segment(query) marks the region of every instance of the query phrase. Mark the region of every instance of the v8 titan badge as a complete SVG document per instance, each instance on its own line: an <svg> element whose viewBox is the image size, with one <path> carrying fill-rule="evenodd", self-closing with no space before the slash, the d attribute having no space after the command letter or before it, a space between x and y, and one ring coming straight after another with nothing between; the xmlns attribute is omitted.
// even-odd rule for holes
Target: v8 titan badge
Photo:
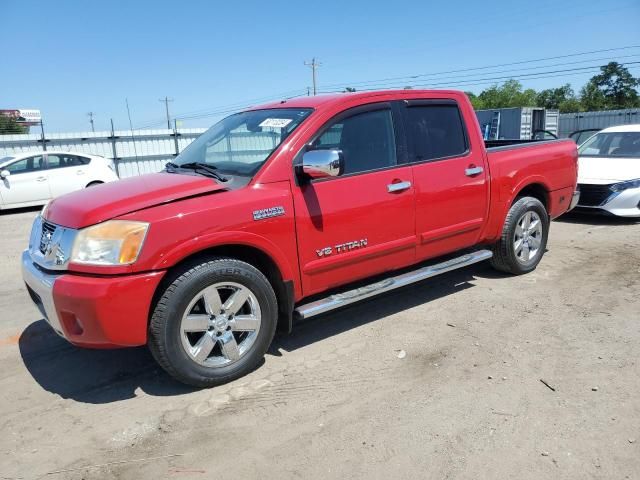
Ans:
<svg viewBox="0 0 640 480"><path fill-rule="evenodd" d="M350 242L346 242L342 244L338 244L333 247L329 246L316 250L317 256L322 258L331 255L335 252L336 253L342 253L361 248L366 247L368 243L367 239L365 238L359 240Z"/></svg>

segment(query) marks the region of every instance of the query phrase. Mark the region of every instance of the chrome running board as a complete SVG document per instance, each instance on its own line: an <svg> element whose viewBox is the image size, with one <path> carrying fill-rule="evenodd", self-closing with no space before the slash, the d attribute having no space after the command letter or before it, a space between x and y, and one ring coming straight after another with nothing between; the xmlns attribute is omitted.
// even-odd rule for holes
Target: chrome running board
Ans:
<svg viewBox="0 0 640 480"><path fill-rule="evenodd" d="M379 281L372 284L341 293L331 295L307 304L300 305L294 310L300 318L304 319L330 311L388 291L430 278L440 274L444 273L492 258L492 252L488 250L479 250L459 257L436 264L428 266Z"/></svg>

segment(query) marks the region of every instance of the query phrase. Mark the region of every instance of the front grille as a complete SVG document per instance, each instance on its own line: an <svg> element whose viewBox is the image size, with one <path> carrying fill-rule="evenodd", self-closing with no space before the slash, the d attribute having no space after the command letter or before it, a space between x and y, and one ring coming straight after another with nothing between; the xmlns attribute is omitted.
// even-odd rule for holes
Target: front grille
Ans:
<svg viewBox="0 0 640 480"><path fill-rule="evenodd" d="M39 248L39 249L42 254L46 254L47 249L51 242L51 240L56 230L56 226L43 220Z"/></svg>
<svg viewBox="0 0 640 480"><path fill-rule="evenodd" d="M595 207L603 205L607 198L613 193L610 189L611 185L579 184L580 194L578 205L579 206Z"/></svg>

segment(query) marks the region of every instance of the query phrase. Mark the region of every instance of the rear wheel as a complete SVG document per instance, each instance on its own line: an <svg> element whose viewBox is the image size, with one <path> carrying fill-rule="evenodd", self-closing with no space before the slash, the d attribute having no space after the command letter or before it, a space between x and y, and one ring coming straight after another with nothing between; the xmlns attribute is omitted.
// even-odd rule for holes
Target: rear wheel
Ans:
<svg viewBox="0 0 640 480"><path fill-rule="evenodd" d="M506 218L500 240L494 245L491 265L498 270L514 274L522 274L527 273L535 269L543 256L547 242L550 222L548 214L544 206L538 199L531 197L522 197L515 202L510 209Z"/></svg>
<svg viewBox="0 0 640 480"><path fill-rule="evenodd" d="M248 264L234 259L220 258L187 268L167 287L156 305L149 325L149 347L156 360L166 371L181 382L200 387L214 386L241 377L256 368L262 359L274 336L277 320L277 303L275 294L268 280L260 271Z"/></svg>

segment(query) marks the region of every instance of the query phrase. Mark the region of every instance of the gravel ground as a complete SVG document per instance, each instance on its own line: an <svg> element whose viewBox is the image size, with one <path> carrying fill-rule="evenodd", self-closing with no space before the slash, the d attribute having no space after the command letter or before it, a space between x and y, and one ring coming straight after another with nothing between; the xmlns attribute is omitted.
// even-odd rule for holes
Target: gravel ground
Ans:
<svg viewBox="0 0 640 480"><path fill-rule="evenodd" d="M564 479L640 479L640 223L577 215L553 223L547 253L537 271L521 277L499 276L486 263L451 273L299 325L291 336L278 336L263 365L249 376L222 387L197 391L175 383L156 367L145 348L104 351L79 350L58 339L41 318L22 287L18 263L35 210L0 215L2 238L0 297L0 478L94 479L187 478L285 478Z"/></svg>

